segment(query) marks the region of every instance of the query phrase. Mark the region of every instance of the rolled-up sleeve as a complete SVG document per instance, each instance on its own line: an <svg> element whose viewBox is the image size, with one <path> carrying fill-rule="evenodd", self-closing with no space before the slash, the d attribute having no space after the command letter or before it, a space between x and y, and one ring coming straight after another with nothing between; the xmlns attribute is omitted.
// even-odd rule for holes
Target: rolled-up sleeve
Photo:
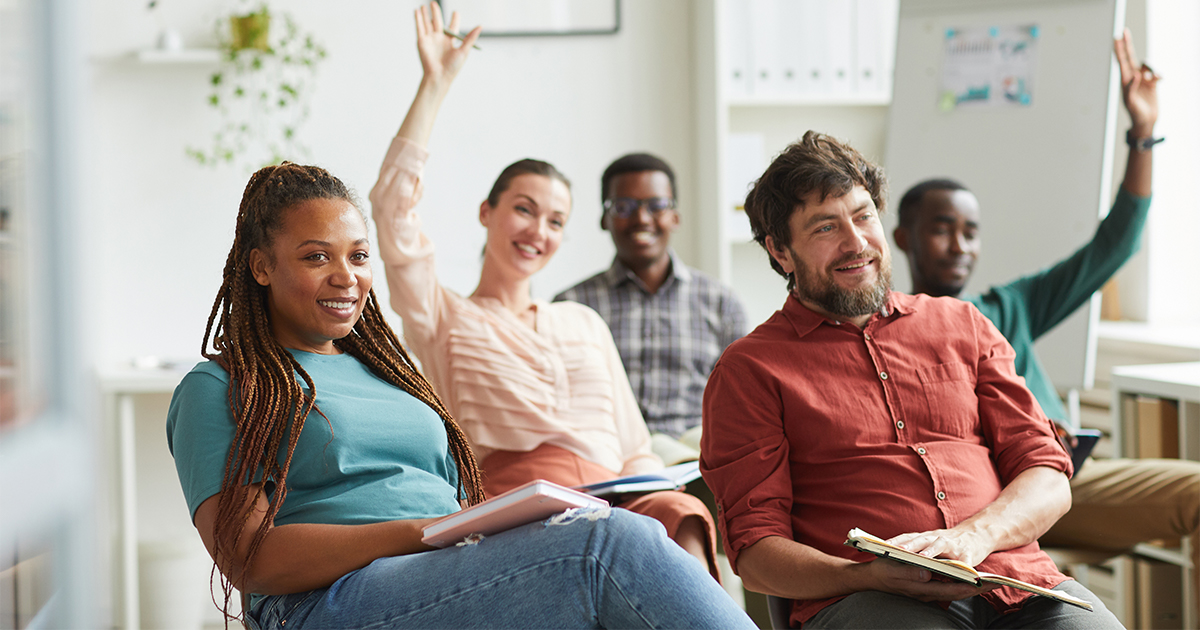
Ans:
<svg viewBox="0 0 1200 630"><path fill-rule="evenodd" d="M1002 483L1005 487L1023 471L1034 466L1047 466L1061 471L1069 477L1073 472L1070 459L1055 434L1052 422L1047 418L1034 396L1025 385L1024 379L1016 374L1013 361L1016 352L991 322L976 309L971 308L980 352L977 370L976 394L978 399L980 421Z"/></svg>
<svg viewBox="0 0 1200 630"><path fill-rule="evenodd" d="M793 493L789 460L789 446L782 425L782 399L777 382L765 369L757 368L749 357L736 353L736 343L717 364L709 378L703 399L703 425L700 465L703 477L715 496L725 551L736 573L738 553L769 535L793 539L790 517Z"/></svg>

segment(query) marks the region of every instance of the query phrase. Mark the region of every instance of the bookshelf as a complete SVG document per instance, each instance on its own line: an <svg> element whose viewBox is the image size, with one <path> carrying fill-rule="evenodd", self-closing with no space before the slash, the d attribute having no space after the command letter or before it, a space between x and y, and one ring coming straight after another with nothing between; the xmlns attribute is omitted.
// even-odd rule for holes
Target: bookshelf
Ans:
<svg viewBox="0 0 1200 630"><path fill-rule="evenodd" d="M1115 452L1124 457L1138 457L1144 454L1200 461L1200 362L1175 363L1114 367L1111 378L1113 397L1113 439ZM1134 548L1134 555L1176 567L1180 574L1182 596L1180 617L1182 628L1194 629L1200 626L1197 610L1197 584L1194 563L1193 540L1182 538L1176 546L1164 546L1142 543ZM1155 400L1162 401L1160 412L1153 414L1147 412L1155 408L1149 403ZM1142 426L1149 422L1159 423L1157 427ZM1160 452L1174 447L1176 454ZM1175 427L1168 426L1173 418ZM1147 443L1153 437L1155 444Z"/></svg>
<svg viewBox="0 0 1200 630"><path fill-rule="evenodd" d="M737 209L750 184L780 151L811 128L843 139L874 161L882 161L891 83L898 0L753 0L747 3L728 0L705 0L693 4L693 82L696 149L695 174L698 233L697 266L732 286L746 308L749 327L755 327L781 306L786 296L786 283L770 269L767 254L752 239L745 213Z"/></svg>

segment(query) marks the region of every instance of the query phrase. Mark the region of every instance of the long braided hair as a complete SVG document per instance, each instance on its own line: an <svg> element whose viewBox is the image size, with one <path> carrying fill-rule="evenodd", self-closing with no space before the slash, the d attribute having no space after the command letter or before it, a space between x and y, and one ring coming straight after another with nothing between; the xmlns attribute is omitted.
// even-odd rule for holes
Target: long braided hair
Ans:
<svg viewBox="0 0 1200 630"><path fill-rule="evenodd" d="M240 574L245 576L288 493L287 476L304 422L315 408L316 391L312 379L289 352L273 337L267 309L267 288L255 282L249 262L253 249L268 250L289 209L311 199L341 199L359 207L353 195L343 183L322 168L285 163L256 171L246 186L238 213L235 238L224 269L222 284L207 323L202 348L203 356L216 362L231 375L227 399L237 428L227 457L214 528L215 558L234 556L252 512L244 507L266 494L270 505L262 523L254 533ZM458 474L458 495L474 505L484 498L479 470L465 436L415 365L382 315L374 291L369 292L362 315L349 335L333 343L369 367L376 375L425 403L442 418ZM233 577L222 574L223 610L228 620ZM305 394L296 374L310 393ZM260 474L263 483L253 485Z"/></svg>

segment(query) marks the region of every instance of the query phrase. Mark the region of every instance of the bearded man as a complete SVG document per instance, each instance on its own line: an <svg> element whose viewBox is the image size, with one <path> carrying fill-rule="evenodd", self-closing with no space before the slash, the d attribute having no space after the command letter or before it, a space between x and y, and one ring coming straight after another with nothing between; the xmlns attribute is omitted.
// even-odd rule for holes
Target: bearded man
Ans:
<svg viewBox="0 0 1200 630"><path fill-rule="evenodd" d="M704 395L701 470L716 499L727 557L749 589L793 600L791 622L806 627L1000 627L1121 628L1095 595L1062 574L1035 542L1070 506L1071 461L1033 395L1015 373L1012 346L973 305L954 299L904 295L891 291L891 254L878 216L884 209L886 183L883 173L851 147L811 130L774 160L749 194L745 206L757 241L767 250L773 270L788 278L789 296L780 311L725 351L712 372ZM871 556L843 545L849 530L856 527L927 556L956 559L982 571L1001 574L1085 599L1095 606L1094 613L1008 587L993 588L931 579L930 571Z"/></svg>

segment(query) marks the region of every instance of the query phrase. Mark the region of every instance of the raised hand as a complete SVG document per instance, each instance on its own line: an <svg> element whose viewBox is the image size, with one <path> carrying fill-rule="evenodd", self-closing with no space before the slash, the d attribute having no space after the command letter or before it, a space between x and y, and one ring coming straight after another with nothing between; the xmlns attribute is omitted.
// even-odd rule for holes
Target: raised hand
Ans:
<svg viewBox="0 0 1200 630"><path fill-rule="evenodd" d="M440 7L436 2L431 2L428 7L423 5L414 12L417 35L417 46L424 73L416 95L397 134L422 147L427 146L438 110L456 75L463 65L481 31L480 26L473 29L458 46L454 37L445 34L445 29L456 33L459 26L459 15L453 12L449 26L443 23Z"/></svg>
<svg viewBox="0 0 1200 630"><path fill-rule="evenodd" d="M449 84L465 62L473 44L480 35L481 27L477 27L464 37L460 46L454 38L444 33L445 29L457 34L459 27L460 18L457 12L453 12L448 26L444 23L440 7L437 2L430 2L429 6L422 5L414 13L416 23L417 45L425 80L441 84Z"/></svg>
<svg viewBox="0 0 1200 630"><path fill-rule="evenodd" d="M1158 106L1156 86L1159 78L1147 64L1139 63L1129 30L1125 29L1123 36L1114 40L1114 49L1120 69L1123 99L1126 108L1132 120L1134 135L1138 137L1149 137L1158 116Z"/></svg>

